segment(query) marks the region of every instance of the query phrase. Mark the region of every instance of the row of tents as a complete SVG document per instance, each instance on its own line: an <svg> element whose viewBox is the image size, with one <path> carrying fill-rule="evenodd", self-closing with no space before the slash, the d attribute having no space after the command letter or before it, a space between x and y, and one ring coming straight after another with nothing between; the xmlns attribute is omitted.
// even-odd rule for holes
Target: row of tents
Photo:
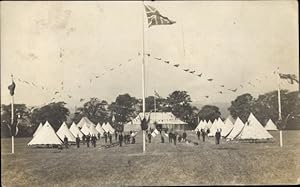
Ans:
<svg viewBox="0 0 300 187"><path fill-rule="evenodd" d="M208 136L215 136L216 132L219 131L221 132L221 136L229 140L256 140L271 139L274 137L267 131L273 130L277 130L276 126L270 118L268 122L267 123L264 128L261 123L257 120L255 116L251 113L245 123L238 117L234 123L233 124L229 117L223 122L221 118L215 119L213 123L210 121L206 122L201 120L197 127L196 126L195 131L201 131L203 128L206 132L208 128L209 130Z"/></svg>
<svg viewBox="0 0 300 187"><path fill-rule="evenodd" d="M76 143L76 139L77 135L82 141L83 135L87 136L87 135L99 137L98 136L99 133L101 136L105 133L104 132L113 134L115 131L113 127L108 123L103 123L101 127L100 122L96 125L87 118L83 117L77 125L73 122L69 129L67 125L64 121L57 131L58 132L56 132L48 121L46 121L44 125L41 122L39 125L35 132L34 132L32 140L28 143L28 146L39 145L60 145L62 144L65 137L69 138L68 139L68 142L72 143Z"/></svg>

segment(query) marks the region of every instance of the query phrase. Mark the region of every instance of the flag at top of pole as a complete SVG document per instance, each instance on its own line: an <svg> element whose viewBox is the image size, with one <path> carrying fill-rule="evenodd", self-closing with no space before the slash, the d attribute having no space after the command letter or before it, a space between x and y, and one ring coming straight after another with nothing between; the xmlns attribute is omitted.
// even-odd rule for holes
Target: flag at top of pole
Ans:
<svg viewBox="0 0 300 187"><path fill-rule="evenodd" d="M16 85L13 79L12 80L12 84L8 86L9 92L10 90L10 95L13 96L14 94L15 89Z"/></svg>
<svg viewBox="0 0 300 187"><path fill-rule="evenodd" d="M154 25L170 25L176 23L176 22L169 19L169 18L162 15L161 15L159 11L158 11L153 7L149 5L144 5L145 7L145 9L147 17L148 23L148 27L150 27Z"/></svg>

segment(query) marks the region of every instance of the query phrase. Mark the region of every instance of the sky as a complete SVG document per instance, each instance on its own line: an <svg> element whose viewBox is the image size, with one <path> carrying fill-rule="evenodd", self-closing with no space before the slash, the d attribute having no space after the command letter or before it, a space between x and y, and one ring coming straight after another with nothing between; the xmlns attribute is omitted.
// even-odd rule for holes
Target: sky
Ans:
<svg viewBox="0 0 300 187"><path fill-rule="evenodd" d="M1 2L1 101L4 105L9 103L11 99L7 87L11 82L11 73L17 85L14 98L15 103L24 103L30 106L39 106L54 101L64 100L70 108L81 105L91 97L95 97L112 102L120 94L128 93L138 98L142 98L142 56L137 55L144 49L144 53L150 53L150 57L145 56L145 70L146 96L153 95L154 89L162 96L166 97L175 90L185 90L191 95L192 101L203 104L219 103L229 103L242 93L250 93L254 96L277 89L278 85L277 78L273 72L279 67L281 73L289 73L298 75L299 54L298 43L298 7L296 1L216 1L212 2L202 1L179 1L145 2L157 9L161 14L176 22L176 24L147 27L146 15L141 1L115 2L81 2ZM279 87L293 91L299 89L297 84L290 84L281 79ZM183 69L195 70L194 74L183 71ZM228 90L237 88L236 93ZM180 64L177 69L173 64ZM170 60L169 64L163 63ZM202 73L201 77L195 76ZM31 85L24 83L29 81ZM80 102L81 98L86 100Z"/></svg>

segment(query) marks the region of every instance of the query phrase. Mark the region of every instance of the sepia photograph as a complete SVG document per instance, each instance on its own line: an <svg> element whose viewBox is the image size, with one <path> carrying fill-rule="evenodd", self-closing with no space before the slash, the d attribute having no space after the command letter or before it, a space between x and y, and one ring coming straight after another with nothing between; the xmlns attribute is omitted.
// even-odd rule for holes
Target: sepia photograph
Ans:
<svg viewBox="0 0 300 187"><path fill-rule="evenodd" d="M299 67L299 4L297 0L225 1L169 1L0 1L1 38L1 187L41 187L45 186L70 187L95 186L186 186L219 185L241 186L248 185L300 185L300 104Z"/></svg>

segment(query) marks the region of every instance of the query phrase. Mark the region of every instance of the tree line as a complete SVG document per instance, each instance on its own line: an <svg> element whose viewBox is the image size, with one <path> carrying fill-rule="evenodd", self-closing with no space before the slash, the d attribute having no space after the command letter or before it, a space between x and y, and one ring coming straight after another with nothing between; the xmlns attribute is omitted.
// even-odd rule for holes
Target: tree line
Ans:
<svg viewBox="0 0 300 187"><path fill-rule="evenodd" d="M15 119L14 123L18 123L18 136L31 136L39 124L48 120L56 131L64 121L72 122L78 123L82 117L87 117L95 124L99 123L110 122L116 129L135 118L142 110L142 99L136 98L127 94L119 94L112 103L93 97L75 110L74 114L71 114L69 109L65 106L66 102L53 102L41 107L36 108L28 107L24 104L15 104ZM213 105L206 105L199 109L192 104L192 100L187 91L174 91L165 98L158 95L154 96L145 97L145 106L146 112L171 112L179 119L187 123L186 129L194 129L198 124L200 120L214 120L222 116L218 107ZM238 117L245 122L251 111L264 126L269 118L276 122L278 121L278 108L277 91L273 91L258 96L256 99L251 94L247 93L238 96L235 100L231 101L231 105L228 109L231 116L235 119ZM299 124L300 109L300 105L298 92L289 92L283 89L281 92L282 116L283 121L279 121L281 128L286 128L287 123L291 123ZM8 126L11 122L11 105L7 105L1 104L1 136L10 136L10 132ZM115 121L112 123L112 116L114 116Z"/></svg>

